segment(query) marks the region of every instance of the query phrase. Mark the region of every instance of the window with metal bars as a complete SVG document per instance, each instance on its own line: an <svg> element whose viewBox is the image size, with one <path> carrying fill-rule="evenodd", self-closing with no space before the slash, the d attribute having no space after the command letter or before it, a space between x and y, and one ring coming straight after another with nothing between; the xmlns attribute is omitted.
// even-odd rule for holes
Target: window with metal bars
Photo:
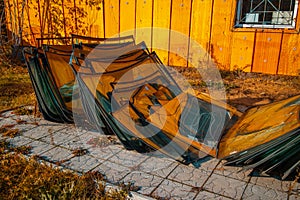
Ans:
<svg viewBox="0 0 300 200"><path fill-rule="evenodd" d="M265 28L295 28L295 22L297 14L298 6L298 0L238 0L237 5L236 20L235 27L244 27Z"/></svg>

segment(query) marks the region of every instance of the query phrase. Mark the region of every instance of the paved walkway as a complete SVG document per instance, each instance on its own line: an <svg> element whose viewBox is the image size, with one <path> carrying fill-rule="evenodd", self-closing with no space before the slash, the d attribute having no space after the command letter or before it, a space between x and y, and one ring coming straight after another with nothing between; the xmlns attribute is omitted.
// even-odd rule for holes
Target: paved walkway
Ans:
<svg viewBox="0 0 300 200"><path fill-rule="evenodd" d="M38 118L34 118L31 116L18 116L13 114L13 112L6 112L0 118L0 127L4 125L15 125L12 127L19 130L21 135L9 139L13 145L28 145L32 146L32 155L37 155L50 162L57 163L66 168L79 172L85 172L93 170L98 170L104 174L110 183L115 184L122 182L126 183L131 182L136 186L140 188L137 192L143 195L165 199L233 199L287 199L291 200L296 199L300 199L300 184L289 181L280 181L273 178L265 177L248 177L250 171L240 172L240 168L223 166L223 163L216 159L209 159L203 160L200 167L196 168L191 165L187 166L179 163L171 159L161 156L150 156L132 151L125 150L122 145L117 142L113 136L106 136L98 133L76 128L72 125L54 123ZM75 156L74 150L82 148L87 150L87 154L80 156ZM293 188L289 193L289 189L293 183ZM144 199L140 197L136 199Z"/></svg>

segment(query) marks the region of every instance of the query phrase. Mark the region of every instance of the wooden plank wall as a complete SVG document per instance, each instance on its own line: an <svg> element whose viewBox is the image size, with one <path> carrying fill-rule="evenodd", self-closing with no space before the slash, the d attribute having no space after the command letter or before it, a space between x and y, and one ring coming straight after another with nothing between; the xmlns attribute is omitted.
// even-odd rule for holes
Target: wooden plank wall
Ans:
<svg viewBox="0 0 300 200"><path fill-rule="evenodd" d="M98 37L109 37L119 35L126 35L133 34L138 42L145 41L149 48L156 51L161 59L165 64L177 66L187 66L191 65L188 61L194 52L190 52L191 45L195 45L195 42L202 46L203 50L209 52L215 63L222 69L231 70L242 69L248 72L260 72L274 74L299 75L300 71L300 38L298 33L300 22L300 13L298 14L296 30L288 30L280 29L276 30L266 29L233 28L234 24L236 8L236 0L107 0L99 1L97 8L88 6L79 0L57 0L62 5L66 4L84 8L87 14L84 19L88 27L87 35ZM41 14L35 15L38 5L43 9L46 1L52 0L42 0L40 1L30 1L25 14L24 23L31 26L26 29L28 34L33 32L38 37L41 23ZM6 11L8 28L12 31L17 32L18 19L16 13L18 13L17 9L13 6L9 7L9 5L14 5L23 0L7 0ZM46 21L44 33L51 33L51 18ZM61 33L68 33L70 28L63 27ZM180 37L174 32L179 32L187 37ZM76 27L75 32L80 34L80 27ZM77 22L78 14L73 14L76 18L72 20ZM34 40L29 41L32 45ZM156 29L160 27L163 31ZM31 21L31 24L25 21Z"/></svg>

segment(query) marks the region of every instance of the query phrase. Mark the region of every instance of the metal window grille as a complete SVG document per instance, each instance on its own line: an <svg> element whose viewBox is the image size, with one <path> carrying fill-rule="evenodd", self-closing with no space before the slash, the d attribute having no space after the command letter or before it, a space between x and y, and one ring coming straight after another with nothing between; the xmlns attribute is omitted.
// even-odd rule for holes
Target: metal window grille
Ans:
<svg viewBox="0 0 300 200"><path fill-rule="evenodd" d="M295 20L297 15L298 5L298 0L238 0L236 22L236 27L255 27L278 28L295 28Z"/></svg>

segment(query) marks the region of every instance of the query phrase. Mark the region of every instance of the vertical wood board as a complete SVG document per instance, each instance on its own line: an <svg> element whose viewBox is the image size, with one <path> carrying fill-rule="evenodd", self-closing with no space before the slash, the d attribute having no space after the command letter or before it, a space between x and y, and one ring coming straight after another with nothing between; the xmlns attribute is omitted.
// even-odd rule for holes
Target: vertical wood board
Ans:
<svg viewBox="0 0 300 200"><path fill-rule="evenodd" d="M120 3L120 35L122 36L131 35L135 35L135 13L136 6L135 3L137 1L133 0L121 0Z"/></svg>
<svg viewBox="0 0 300 200"><path fill-rule="evenodd" d="M255 33L251 32L234 32L232 36L232 40L231 59L230 70L234 70L241 69L247 72L250 72L252 63L253 53L254 43Z"/></svg>
<svg viewBox="0 0 300 200"><path fill-rule="evenodd" d="M89 35L93 37L99 37L103 38L104 36L104 24L103 11L104 13L103 3L99 3L101 4L95 6L91 8L87 6L86 5L86 10L88 10L87 15L87 19L86 19L89 26ZM75 0L78 1L80 0Z"/></svg>
<svg viewBox="0 0 300 200"><path fill-rule="evenodd" d="M191 25L191 29L190 36L188 66L191 67L199 67L203 65L203 63L207 63L206 61L207 57L207 53L209 48L209 44L211 31L210 29L211 25L212 7L212 1L208 0L198 1L199 0L194 0L192 4Z"/></svg>
<svg viewBox="0 0 300 200"><path fill-rule="evenodd" d="M152 0L137 0L136 9L136 41L138 42L142 42L143 40L150 49L151 47L152 39L151 35L152 21Z"/></svg>
<svg viewBox="0 0 300 200"><path fill-rule="evenodd" d="M255 72L261 72L265 73L276 74L278 62L280 48L281 42L281 34L275 33L257 33L256 38L255 50L252 71Z"/></svg>
<svg viewBox="0 0 300 200"><path fill-rule="evenodd" d="M119 0L104 0L104 7L105 29L105 37L107 38L114 37L118 36L119 32Z"/></svg>
<svg viewBox="0 0 300 200"><path fill-rule="evenodd" d="M235 12L234 8L236 4L231 1L225 0L214 0L213 16L212 21L212 26L211 41L210 52L213 59L217 66L223 69L229 70L230 66L231 49L232 31L231 31L233 23L233 17Z"/></svg>
<svg viewBox="0 0 300 200"><path fill-rule="evenodd" d="M278 70L278 74L281 74L300 75L300 46L299 35L293 34L284 34L283 38L281 54L280 55L280 61Z"/></svg>
<svg viewBox="0 0 300 200"><path fill-rule="evenodd" d="M189 42L190 22L191 5L192 1L190 0L172 0L172 4L171 27L169 57L169 65L174 66L187 66L187 62Z"/></svg>
<svg viewBox="0 0 300 200"><path fill-rule="evenodd" d="M170 17L171 1L172 0L163 0L165 1L158 0L154 0L153 21L152 45L152 51L155 51L158 55L162 62L167 65L169 57L168 58L169 40Z"/></svg>

